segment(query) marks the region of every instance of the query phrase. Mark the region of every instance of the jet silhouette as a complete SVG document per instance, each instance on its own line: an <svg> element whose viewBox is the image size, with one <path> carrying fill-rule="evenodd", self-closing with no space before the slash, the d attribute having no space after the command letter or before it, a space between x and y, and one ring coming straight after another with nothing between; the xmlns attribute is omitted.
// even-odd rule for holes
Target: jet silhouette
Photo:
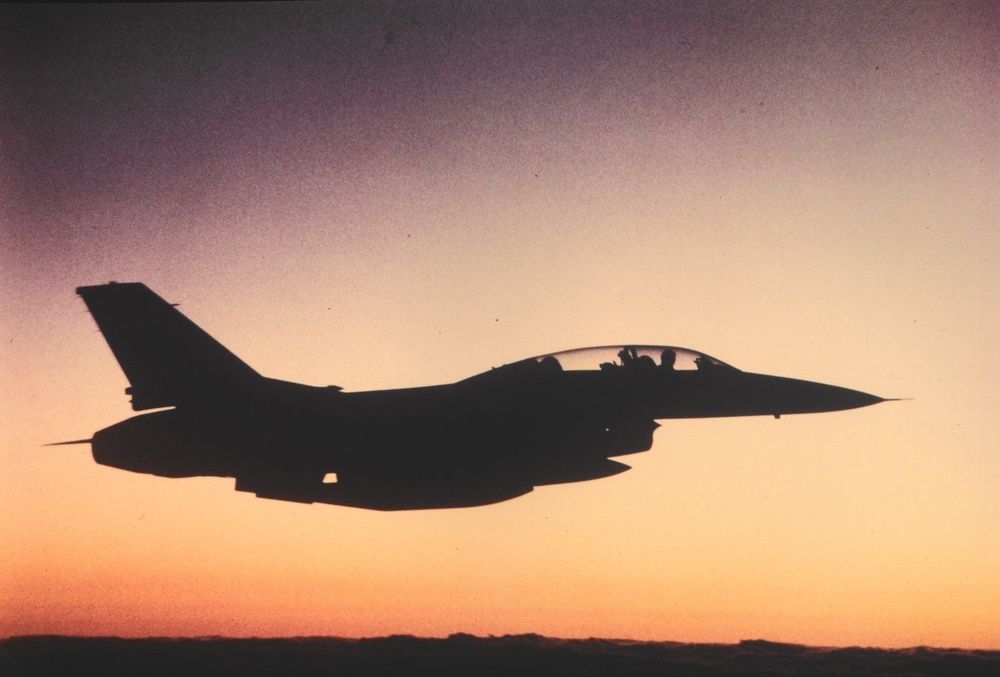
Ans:
<svg viewBox="0 0 1000 677"><path fill-rule="evenodd" d="M77 288L131 385L127 390L134 411L158 410L129 418L95 433L91 439L60 444L90 443L96 463L135 472L174 478L200 476L235 477L235 489L278 500L332 504L379 510L403 510L481 506L513 499L539 486L591 480L619 474L630 467L610 458L650 450L658 419L812 413L856 408L886 401L871 394L814 382L744 372L702 353L678 347L635 345L579 349L517 361L451 384L381 391L347 392L336 386L316 387L263 377L142 283L112 283Z"/></svg>

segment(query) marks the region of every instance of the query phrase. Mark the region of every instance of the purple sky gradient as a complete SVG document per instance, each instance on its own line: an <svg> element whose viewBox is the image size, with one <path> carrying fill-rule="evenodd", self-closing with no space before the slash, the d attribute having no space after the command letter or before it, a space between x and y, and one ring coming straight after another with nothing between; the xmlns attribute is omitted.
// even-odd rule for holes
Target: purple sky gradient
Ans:
<svg viewBox="0 0 1000 677"><path fill-rule="evenodd" d="M751 637L816 643L1000 645L991 610L1000 607L999 424L1000 388L993 356L1000 335L998 253L1000 16L995 3L442 3L256 3L9 7L0 9L0 281L5 330L2 453L1 521L0 595L10 598L0 633L55 631L59 628L201 634L514 632L722 641ZM144 281L265 375L356 390L452 381L528 355L623 342L689 346L748 370L802 377L915 400L827 418L670 423L630 473L599 482L540 490L503 506L389 518L345 509L289 507L233 493L227 483L153 480L100 468L82 448L40 449L45 442L81 438L129 414L124 380L73 288L113 280ZM200 619L196 580L223 591L231 571L243 571L248 602ZM104 569L142 589L157 583L173 601L120 599L95 572ZM331 569L355 583L355 597L329 593ZM259 576L247 564L251 552L273 553ZM277 594L310 590L317 596L296 606ZM256 626L231 621L247 613L266 619ZM101 604L119 610L101 625Z"/></svg>

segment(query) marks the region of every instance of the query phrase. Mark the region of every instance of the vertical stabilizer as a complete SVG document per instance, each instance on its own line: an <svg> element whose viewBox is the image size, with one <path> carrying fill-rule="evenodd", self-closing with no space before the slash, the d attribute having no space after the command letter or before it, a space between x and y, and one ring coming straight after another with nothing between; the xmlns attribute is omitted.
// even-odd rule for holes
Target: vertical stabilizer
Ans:
<svg viewBox="0 0 1000 677"><path fill-rule="evenodd" d="M186 402L211 400L237 391L239 387L261 377L250 367L176 309L141 283L112 283L105 285L79 287L76 291L84 300L131 385L127 392L132 395L132 408L137 411L182 404Z"/></svg>

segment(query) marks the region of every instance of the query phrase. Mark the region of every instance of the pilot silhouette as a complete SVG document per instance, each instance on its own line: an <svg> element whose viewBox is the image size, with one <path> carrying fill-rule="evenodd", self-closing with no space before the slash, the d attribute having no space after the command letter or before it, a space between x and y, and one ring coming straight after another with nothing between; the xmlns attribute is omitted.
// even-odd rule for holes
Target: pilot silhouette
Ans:
<svg viewBox="0 0 1000 677"><path fill-rule="evenodd" d="M618 354L618 356L621 360L623 366L630 366L638 357L636 349L630 346L625 346Z"/></svg>
<svg viewBox="0 0 1000 677"><path fill-rule="evenodd" d="M676 357L676 352L671 349L666 349L662 352L661 359L661 369L672 371L675 369Z"/></svg>

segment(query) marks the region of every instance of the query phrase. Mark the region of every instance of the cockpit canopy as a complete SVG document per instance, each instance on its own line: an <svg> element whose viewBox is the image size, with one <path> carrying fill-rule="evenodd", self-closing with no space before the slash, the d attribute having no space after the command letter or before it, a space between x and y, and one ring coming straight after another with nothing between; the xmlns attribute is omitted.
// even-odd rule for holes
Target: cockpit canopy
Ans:
<svg viewBox="0 0 1000 677"><path fill-rule="evenodd" d="M576 349L544 355L517 361L468 378L466 382L565 372L611 372L624 374L642 374L705 371L716 373L739 372L736 368L703 353L680 347L640 345L620 345Z"/></svg>
<svg viewBox="0 0 1000 677"><path fill-rule="evenodd" d="M671 346L629 345L625 346L607 346L575 349L531 358L540 363L544 362L551 364L553 360L565 371L611 370L622 367L641 366L687 371L721 368L735 370L735 368L717 359L700 352L684 348Z"/></svg>

